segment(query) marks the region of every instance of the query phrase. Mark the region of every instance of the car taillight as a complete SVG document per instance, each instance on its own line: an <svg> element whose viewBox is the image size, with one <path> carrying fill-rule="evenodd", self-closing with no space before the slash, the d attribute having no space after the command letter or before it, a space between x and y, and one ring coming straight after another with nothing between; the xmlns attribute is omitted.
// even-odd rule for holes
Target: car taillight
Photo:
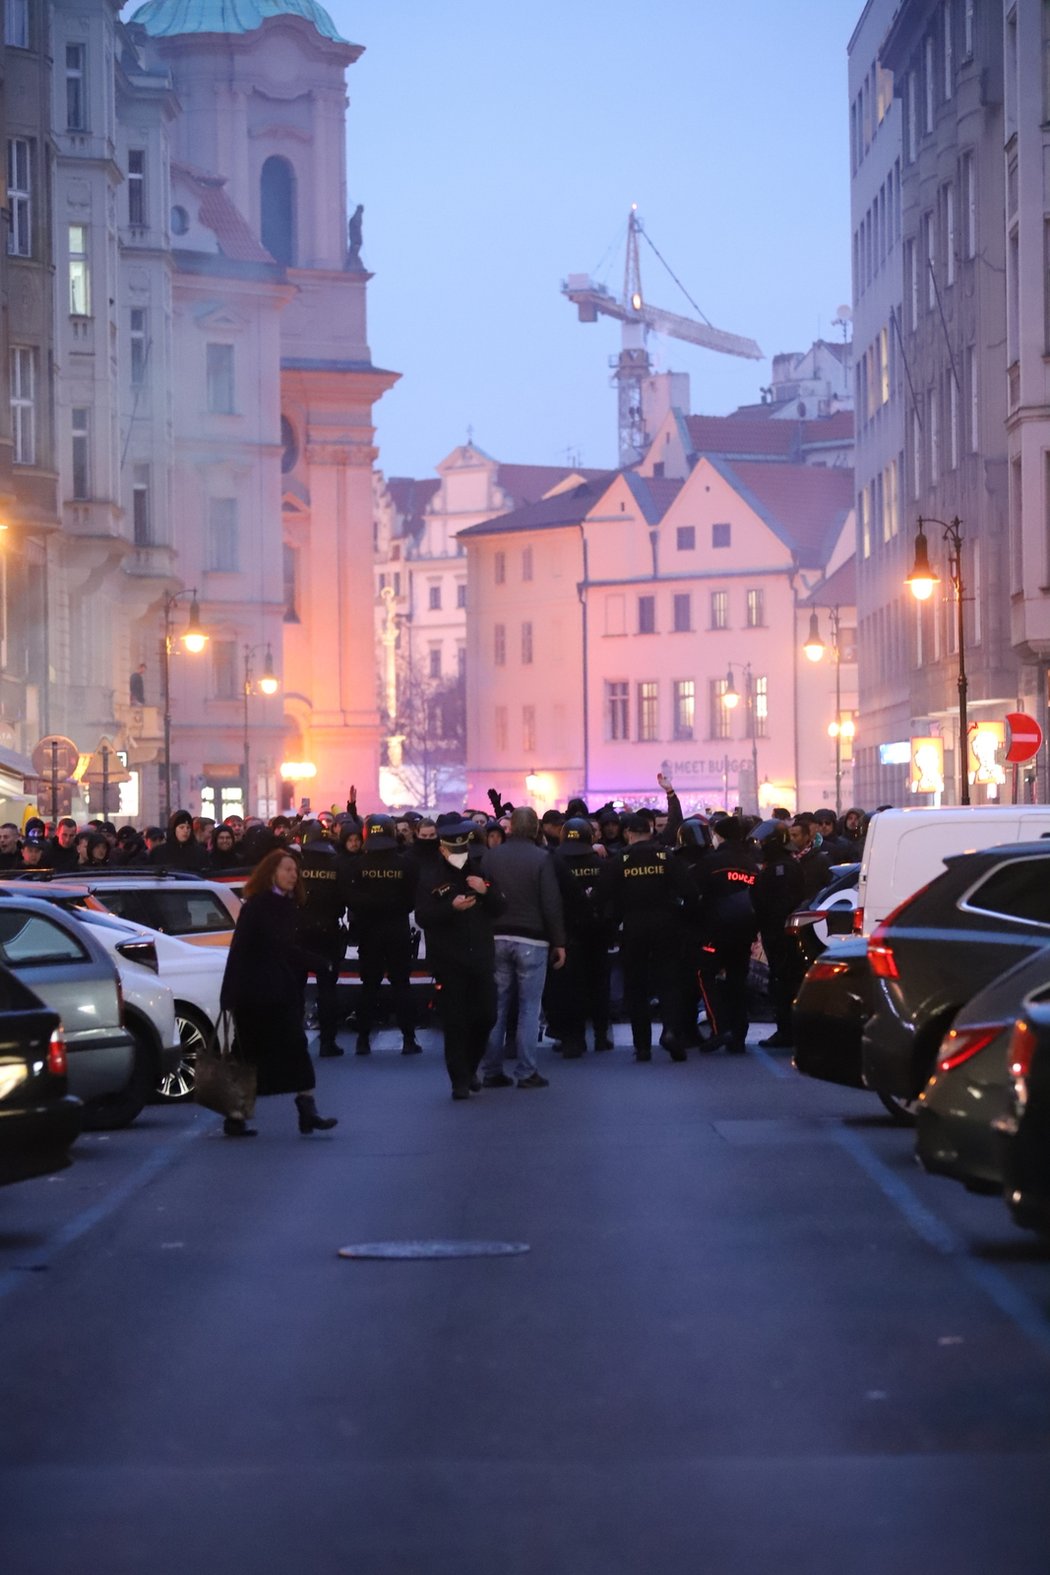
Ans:
<svg viewBox="0 0 1050 1575"><path fill-rule="evenodd" d="M1022 1020L1017 1020L1014 1025L1008 1051L1008 1067L1011 1078L1026 1079L1030 1073L1032 1060L1037 1040L1037 1036L1029 1024Z"/></svg>
<svg viewBox="0 0 1050 1575"><path fill-rule="evenodd" d="M853 933L860 936L863 932L864 916L864 907L858 907L854 910L853 919Z"/></svg>
<svg viewBox="0 0 1050 1575"><path fill-rule="evenodd" d="M55 1076L66 1077L68 1069L66 1044L62 1028L56 1028L51 1034L48 1047L47 1058L48 1071Z"/></svg>
<svg viewBox="0 0 1050 1575"><path fill-rule="evenodd" d="M883 933L883 926L879 926L869 939L867 951L869 965L874 976L883 979L895 980L899 978L899 971L891 947L880 938Z"/></svg>
<svg viewBox="0 0 1050 1575"><path fill-rule="evenodd" d="M953 1069L984 1049L1002 1032L1006 1025L1000 1023L961 1030L952 1029L944 1037L939 1048L937 1060L938 1071L945 1072Z"/></svg>
<svg viewBox="0 0 1050 1575"><path fill-rule="evenodd" d="M806 976L808 981L825 981L848 971L848 964L840 961L833 961L819 960L812 964Z"/></svg>

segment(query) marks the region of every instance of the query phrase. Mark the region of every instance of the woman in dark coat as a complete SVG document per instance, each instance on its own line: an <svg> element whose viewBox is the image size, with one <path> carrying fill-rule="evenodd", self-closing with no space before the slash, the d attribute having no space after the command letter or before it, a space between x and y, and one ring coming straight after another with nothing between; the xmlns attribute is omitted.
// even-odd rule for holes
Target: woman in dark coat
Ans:
<svg viewBox="0 0 1050 1575"><path fill-rule="evenodd" d="M257 1068L257 1092L261 1095L295 1093L301 1134L334 1128L337 1119L319 1117L314 1097L315 1077L304 1030L300 972L313 963L296 943L296 910L305 898L298 862L292 854L278 850L264 857L244 886L245 901L233 935L221 991L221 1007L232 1012L239 1051ZM226 1118L223 1131L230 1137L256 1135L244 1116L235 1114Z"/></svg>

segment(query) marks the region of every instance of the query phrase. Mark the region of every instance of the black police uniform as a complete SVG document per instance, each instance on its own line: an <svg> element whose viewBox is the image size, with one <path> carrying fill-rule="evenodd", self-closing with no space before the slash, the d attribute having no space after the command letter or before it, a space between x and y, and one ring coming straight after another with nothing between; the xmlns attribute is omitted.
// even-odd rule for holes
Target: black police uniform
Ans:
<svg viewBox="0 0 1050 1575"><path fill-rule="evenodd" d="M569 1059L584 1053L586 1021L591 1020L596 1051L610 1049L609 1028L609 991L608 924L602 917L596 897L605 861L592 849L590 829L566 822L564 839L554 854L554 867L562 897L566 932L566 955L564 968L550 972L547 987L549 998L548 1022L556 1027L562 1039L562 1054Z"/></svg>
<svg viewBox="0 0 1050 1575"><path fill-rule="evenodd" d="M374 1024L384 975L389 979L396 1023L402 1034L402 1054L418 1053L419 1047L415 1040L415 1018L410 982L412 955L409 917L414 906L418 870L399 849L396 838L385 829L377 830L366 820L364 849L351 865L348 900L356 925L362 989L357 1014L358 1039L357 1054L370 1054L369 1036Z"/></svg>
<svg viewBox="0 0 1050 1575"><path fill-rule="evenodd" d="M674 964L678 981L677 1001L681 1009L679 1021L673 1026L685 1047L700 1046L698 1022L701 1001L700 976L704 939L700 924L699 908L695 900L693 906L683 911L678 940L678 952ZM673 854L675 861L687 871L694 890L694 896L698 899L700 870L712 851L705 822L692 819L685 823L686 829Z"/></svg>
<svg viewBox="0 0 1050 1575"><path fill-rule="evenodd" d="M699 920L702 942L700 980L714 1037L700 1046L712 1050L720 1044L733 1053L743 1053L748 1026L747 999L747 978L752 946L757 933L753 896L758 867L752 853L738 843L727 841L710 853L698 870Z"/></svg>
<svg viewBox="0 0 1050 1575"><path fill-rule="evenodd" d="M306 843L299 860L306 900L297 913L296 933L299 945L315 959L318 1022L320 1033L319 1054L324 1057L343 1054L337 1043L339 1020L337 997L339 975L345 956L347 933L342 923L350 890L342 862L330 843L319 838Z"/></svg>
<svg viewBox="0 0 1050 1575"><path fill-rule="evenodd" d="M793 1044L792 1001L804 972L804 963L799 947L785 932L785 920L804 900L803 874L799 861L786 845L773 842L762 850L762 864L757 877L753 895L757 922L769 969L771 998L775 1017L775 1033L765 1043L775 1047L789 1047Z"/></svg>
<svg viewBox="0 0 1050 1575"><path fill-rule="evenodd" d="M685 1050L668 1026L678 1023L681 1015L674 964L683 912L691 906L695 898L686 872L667 849L649 838L630 845L619 858L609 860L602 872L598 898L607 899L615 916L622 920L623 933L620 951L626 1009L630 1020L636 1060L651 1060L651 1032L650 999L657 995L665 1030L661 1041L675 1060L685 1060Z"/></svg>
<svg viewBox="0 0 1050 1575"><path fill-rule="evenodd" d="M426 933L426 952L440 986L445 1059L454 1097L466 1098L477 1081L476 1074L497 1016L494 922L506 905L498 886L480 874L481 848L471 847L467 864L459 869L442 857L442 868L436 879L429 877L417 894L416 917ZM484 895L474 892L467 883L471 875L487 880ZM470 907L456 909L453 902L458 895L475 899Z"/></svg>

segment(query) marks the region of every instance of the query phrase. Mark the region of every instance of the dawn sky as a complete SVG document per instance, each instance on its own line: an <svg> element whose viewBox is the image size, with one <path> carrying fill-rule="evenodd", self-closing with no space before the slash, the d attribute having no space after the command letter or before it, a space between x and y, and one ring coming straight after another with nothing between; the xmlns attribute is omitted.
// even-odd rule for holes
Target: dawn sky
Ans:
<svg viewBox="0 0 1050 1575"><path fill-rule="evenodd" d="M861 12L860 0L814 0L801 7L778 0L667 0L659 7L604 3L506 5L479 0L334 0L328 7L342 34L367 50L350 72L348 194L365 205L363 260L371 270L369 336L374 361L404 375L377 408L380 467L388 474L426 475L473 428L476 443L503 461L562 464L572 452L588 467L616 464L615 400L607 363L619 348L619 326L608 320L584 326L558 291L568 272L595 272L619 294L627 213L634 201L656 246L714 326L755 338L766 355L804 348L819 334L835 338L837 308L850 300L846 45ZM757 398L771 367L652 338L649 349L658 367L691 373L693 410L720 413ZM693 308L643 244L643 282L648 300L686 316Z"/></svg>

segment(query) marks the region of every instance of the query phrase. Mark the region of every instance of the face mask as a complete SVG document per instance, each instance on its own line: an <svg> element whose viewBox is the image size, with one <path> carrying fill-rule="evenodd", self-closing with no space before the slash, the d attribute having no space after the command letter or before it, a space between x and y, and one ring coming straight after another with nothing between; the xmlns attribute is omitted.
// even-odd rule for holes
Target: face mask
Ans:
<svg viewBox="0 0 1050 1575"><path fill-rule="evenodd" d="M461 851L451 851L445 854L448 861L457 868L462 869L467 863L470 855L466 849Z"/></svg>

